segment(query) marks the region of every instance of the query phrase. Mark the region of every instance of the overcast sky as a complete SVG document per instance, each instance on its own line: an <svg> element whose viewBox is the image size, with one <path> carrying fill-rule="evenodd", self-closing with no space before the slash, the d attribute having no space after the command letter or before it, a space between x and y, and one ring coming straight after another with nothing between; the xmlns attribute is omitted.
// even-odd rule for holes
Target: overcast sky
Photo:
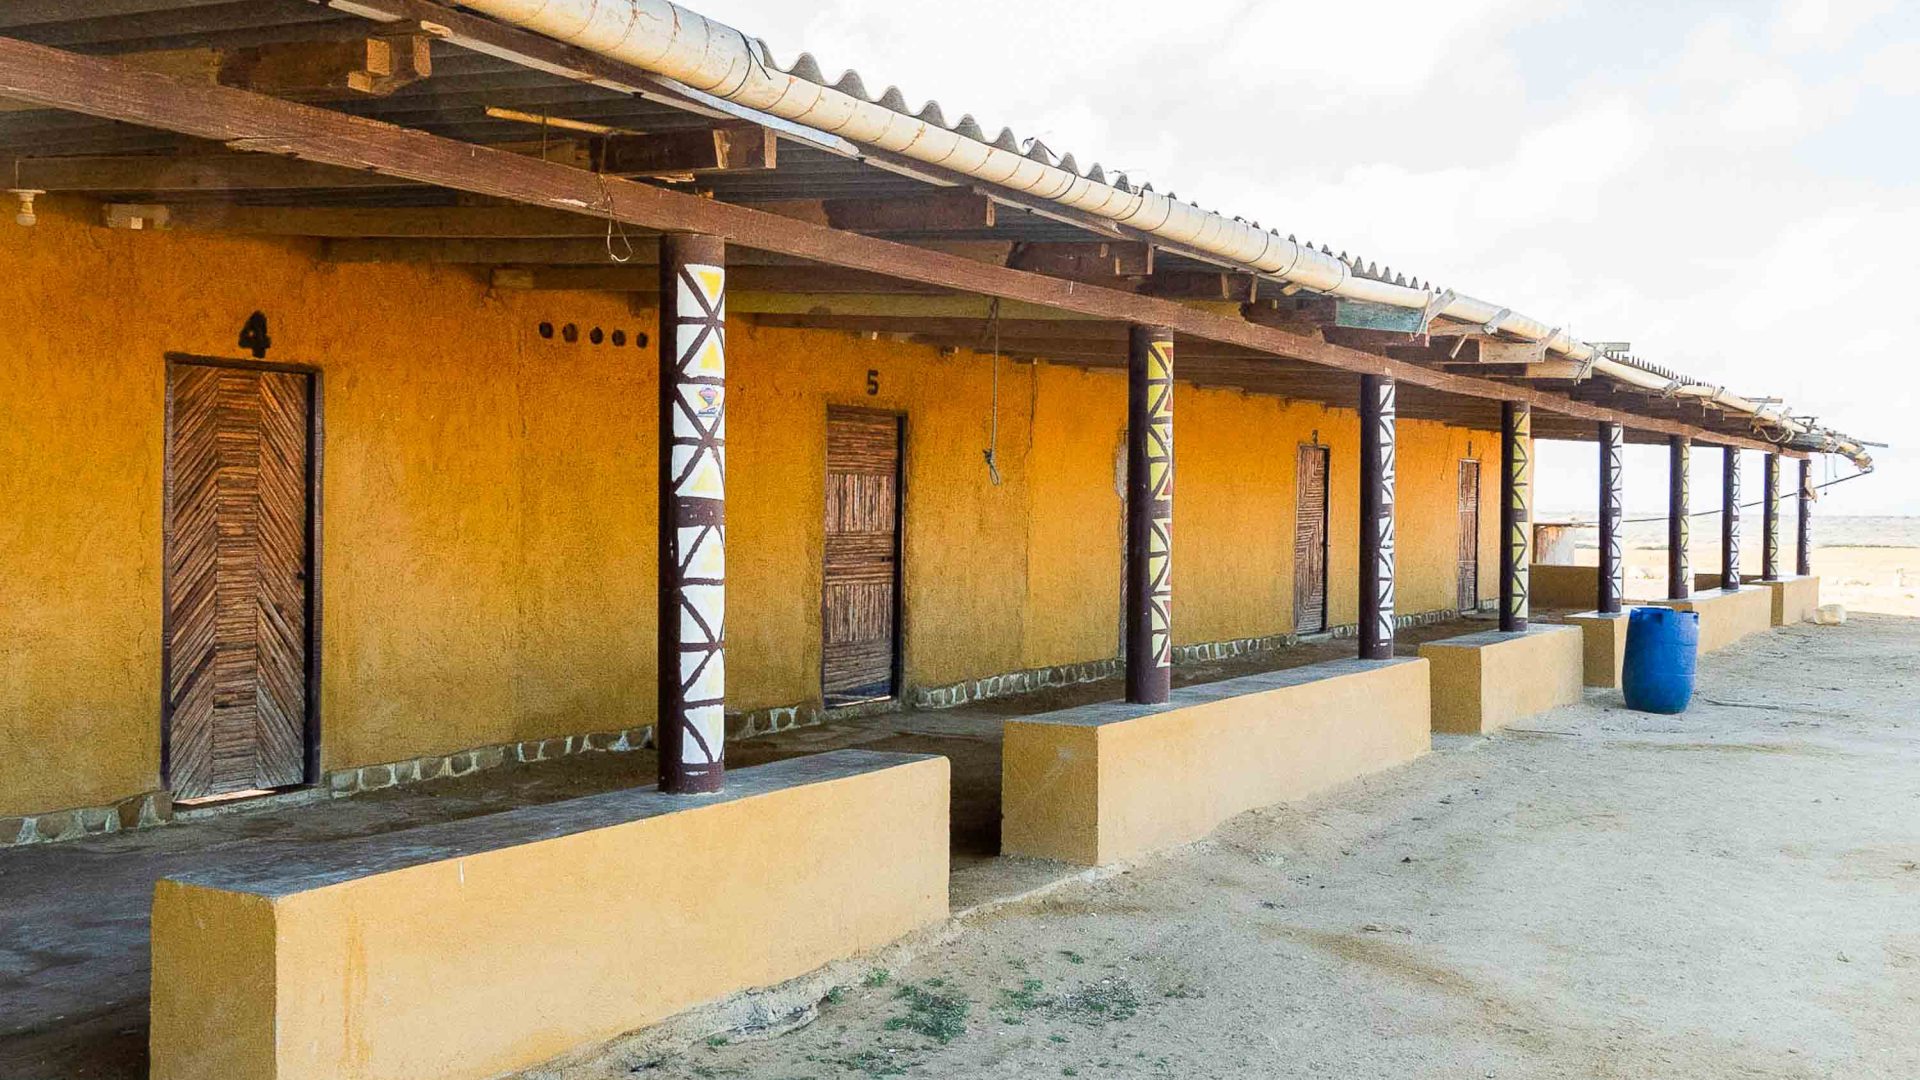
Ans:
<svg viewBox="0 0 1920 1080"><path fill-rule="evenodd" d="M1088 163L1094 159L1196 201L1525 312L1593 340L1630 340L1639 355L1752 396L1778 396L1852 434L1897 445L1876 452L1877 475L1834 489L1822 513L1920 513L1920 393L1920 5L1912 0L1660 0L1436 0L1312 3L1271 0L813 0L681 0L770 42L781 63L810 50L830 75L854 66L874 93L896 82L914 104L937 97L951 119L971 111L991 133L1004 124ZM1577 506L1593 475L1590 448L1541 447L1543 506ZM1629 457L1629 506L1663 505L1665 456L1650 450ZM1696 463L1696 504L1717 497L1717 464Z"/></svg>

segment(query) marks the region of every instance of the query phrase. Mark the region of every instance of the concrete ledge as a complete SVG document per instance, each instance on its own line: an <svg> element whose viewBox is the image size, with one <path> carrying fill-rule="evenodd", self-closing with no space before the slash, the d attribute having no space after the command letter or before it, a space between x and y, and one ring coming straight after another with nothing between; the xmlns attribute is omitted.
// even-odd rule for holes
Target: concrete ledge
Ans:
<svg viewBox="0 0 1920 1080"><path fill-rule="evenodd" d="M1583 636L1583 680L1585 686L1606 689L1620 688L1626 646L1629 612L1606 614L1590 611L1566 617L1567 623L1580 629Z"/></svg>
<svg viewBox="0 0 1920 1080"><path fill-rule="evenodd" d="M1773 594L1772 625L1778 627L1814 620L1820 604L1820 578L1816 576L1793 576L1774 581L1757 581L1756 587L1769 590Z"/></svg>
<svg viewBox="0 0 1920 1080"><path fill-rule="evenodd" d="M1532 624L1523 632L1487 631L1421 645L1421 655L1431 662L1434 731L1482 735L1557 706L1581 701L1584 676L1584 633L1574 626Z"/></svg>
<svg viewBox="0 0 1920 1080"><path fill-rule="evenodd" d="M152 920L152 1077L158 1080L463 1080L515 1071L742 989L776 983L941 920L947 915L949 765L944 758L848 750L731 772L722 795L678 798L639 788L283 853L273 859L190 873L157 883Z"/></svg>
<svg viewBox="0 0 1920 1080"><path fill-rule="evenodd" d="M1250 809L1301 797L1369 772L1411 760L1430 749L1430 697L1426 662L1414 657L1383 661L1344 660L1176 689L1166 706L1143 706L1108 702L1005 722L1002 851L1100 866L1200 839L1229 818Z"/></svg>
<svg viewBox="0 0 1920 1080"><path fill-rule="evenodd" d="M1693 611L1699 614L1699 652L1703 654L1726 647L1750 635L1768 630L1773 626L1774 593L1772 589L1755 586L1731 591L1715 589L1699 591L1686 600L1654 600L1650 604L1682 611Z"/></svg>
<svg viewBox="0 0 1920 1080"><path fill-rule="evenodd" d="M1551 564L1532 564L1529 568L1528 594L1530 603L1539 608L1570 608L1576 610L1587 610L1597 603L1598 566Z"/></svg>

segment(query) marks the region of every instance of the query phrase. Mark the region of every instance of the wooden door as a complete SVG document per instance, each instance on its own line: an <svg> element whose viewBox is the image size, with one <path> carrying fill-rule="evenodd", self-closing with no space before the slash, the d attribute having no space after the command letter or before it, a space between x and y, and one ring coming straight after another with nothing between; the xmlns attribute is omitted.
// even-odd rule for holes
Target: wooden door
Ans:
<svg viewBox="0 0 1920 1080"><path fill-rule="evenodd" d="M1457 512L1458 518L1457 585L1456 609L1463 612L1477 609L1479 602L1478 586L1479 524L1479 462L1470 460L1462 460L1459 467Z"/></svg>
<svg viewBox="0 0 1920 1080"><path fill-rule="evenodd" d="M1303 445L1298 449L1296 537L1294 549L1294 624L1296 633L1307 634L1326 630L1328 513L1327 496L1329 453L1327 447Z"/></svg>
<svg viewBox="0 0 1920 1080"><path fill-rule="evenodd" d="M823 616L823 697L829 706L893 697L897 691L901 429L900 417L866 410L830 408L827 427Z"/></svg>
<svg viewBox="0 0 1920 1080"><path fill-rule="evenodd" d="M312 411L310 374L177 360L169 365L166 501L166 641L163 761L169 787L177 799L193 799L300 784L308 779L310 610L309 603Z"/></svg>

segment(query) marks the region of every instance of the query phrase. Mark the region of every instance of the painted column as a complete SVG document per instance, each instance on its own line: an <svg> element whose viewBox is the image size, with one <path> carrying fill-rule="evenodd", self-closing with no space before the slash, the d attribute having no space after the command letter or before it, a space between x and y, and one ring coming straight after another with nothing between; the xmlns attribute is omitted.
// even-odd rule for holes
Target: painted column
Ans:
<svg viewBox="0 0 1920 1080"><path fill-rule="evenodd" d="M703 793L721 790L724 768L724 681L725 249L720 237L669 233L661 238L659 473L659 629L657 734L661 791L676 793Z"/></svg>
<svg viewBox="0 0 1920 1080"><path fill-rule="evenodd" d="M1622 612L1625 576L1621 532L1623 517L1623 486L1624 429L1619 423L1603 422L1598 424L1599 469L1599 558L1597 592L1597 611L1604 615Z"/></svg>
<svg viewBox="0 0 1920 1080"><path fill-rule="evenodd" d="M1530 405L1504 401L1502 413L1501 534L1501 593L1500 630L1512 632L1525 631L1530 613L1528 596L1531 546L1530 493L1531 468Z"/></svg>
<svg viewBox="0 0 1920 1080"><path fill-rule="evenodd" d="M1165 703L1170 694L1171 632L1171 538L1174 467L1173 444L1173 345L1171 331L1164 328L1133 326L1129 343L1126 665L1127 701L1140 704Z"/></svg>
<svg viewBox="0 0 1920 1080"><path fill-rule="evenodd" d="M1740 524L1741 485L1740 452L1736 447L1723 447L1723 487L1721 533L1722 540L1721 577L1723 590L1733 591L1741 588L1740 559L1741 531Z"/></svg>
<svg viewBox="0 0 1920 1080"><path fill-rule="evenodd" d="M1390 378L1368 375L1361 378L1361 462L1359 658L1366 659L1390 659L1394 652L1395 584L1395 382Z"/></svg>
<svg viewBox="0 0 1920 1080"><path fill-rule="evenodd" d="M1763 556L1762 579L1769 582L1780 580L1779 549L1780 534L1779 521L1780 456L1775 453L1767 453L1764 458L1763 487Z"/></svg>
<svg viewBox="0 0 1920 1080"><path fill-rule="evenodd" d="M1799 488L1797 504L1797 532L1796 573L1800 576L1810 576L1812 572L1811 561L1810 513L1813 494L1811 459L1801 459L1799 463Z"/></svg>
<svg viewBox="0 0 1920 1080"><path fill-rule="evenodd" d="M1669 523L1668 539L1669 599L1688 599L1692 591L1689 551L1690 537L1690 444L1686 436L1669 436L1670 462Z"/></svg>

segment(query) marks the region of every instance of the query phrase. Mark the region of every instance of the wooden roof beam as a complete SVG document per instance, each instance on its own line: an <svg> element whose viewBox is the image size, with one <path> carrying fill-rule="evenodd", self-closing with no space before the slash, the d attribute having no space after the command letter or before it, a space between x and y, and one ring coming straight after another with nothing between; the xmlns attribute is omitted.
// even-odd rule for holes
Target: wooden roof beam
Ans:
<svg viewBox="0 0 1920 1080"><path fill-rule="evenodd" d="M368 170L499 198L616 219L631 226L704 232L741 244L831 264L1093 317L1162 325L1180 334L1296 358L1353 374L1372 374L1472 397L1519 401L1560 413L1690 436L1706 433L1697 427L1641 417L1524 387L1442 372L1298 336L1183 304L981 263L798 221L631 181L606 178L563 166L251 93L218 87L198 87L96 58L0 37L0 95L323 163ZM1749 438L1752 449L1771 449L1773 445Z"/></svg>

